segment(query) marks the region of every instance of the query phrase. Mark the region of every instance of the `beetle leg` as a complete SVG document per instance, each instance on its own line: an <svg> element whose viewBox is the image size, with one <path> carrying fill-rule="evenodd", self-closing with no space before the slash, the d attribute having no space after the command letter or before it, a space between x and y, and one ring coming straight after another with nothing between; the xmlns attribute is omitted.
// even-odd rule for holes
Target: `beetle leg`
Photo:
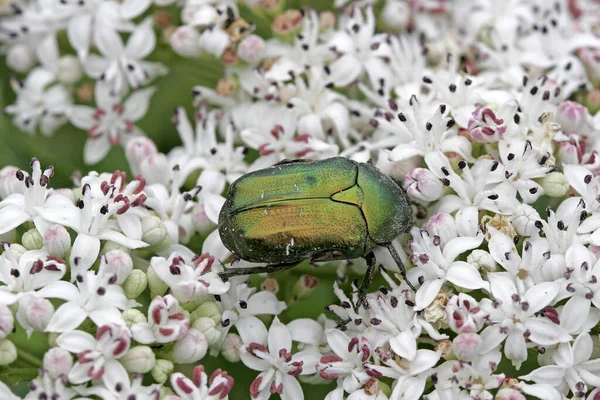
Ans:
<svg viewBox="0 0 600 400"><path fill-rule="evenodd" d="M362 304L363 306L366 299L367 291L373 279L375 271L376 264L376 260L375 256L373 252L370 252L364 256L368 267L362 282L358 291L358 297L357 301L355 305L355 311L356 313Z"/></svg>
<svg viewBox="0 0 600 400"><path fill-rule="evenodd" d="M392 257L397 264L400 270L400 272L402 276L409 286L413 291L416 291L415 287L412 284L407 278L406 269L398 253L391 242L384 245L388 248L388 249Z"/></svg>
<svg viewBox="0 0 600 400"><path fill-rule="evenodd" d="M269 274L289 269L299 264L301 262L294 262L290 263L272 264L261 267L235 268L224 268L223 272L218 273L219 277L224 281L226 281L230 278L235 276L256 274L265 273Z"/></svg>

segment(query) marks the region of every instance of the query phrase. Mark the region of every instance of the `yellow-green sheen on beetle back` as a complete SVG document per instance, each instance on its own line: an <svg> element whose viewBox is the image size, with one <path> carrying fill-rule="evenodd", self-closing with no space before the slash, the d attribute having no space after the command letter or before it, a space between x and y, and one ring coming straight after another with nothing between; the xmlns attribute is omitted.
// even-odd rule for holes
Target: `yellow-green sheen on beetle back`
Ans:
<svg viewBox="0 0 600 400"><path fill-rule="evenodd" d="M391 179L372 166L338 157L319 161L307 162L296 161L280 164L244 175L232 184L219 218L219 232L224 245L242 259L252 262L275 264L289 264L307 259L316 260L348 259L361 257L370 252L376 244L388 243L400 234L409 230L412 224L411 210L403 190Z"/></svg>

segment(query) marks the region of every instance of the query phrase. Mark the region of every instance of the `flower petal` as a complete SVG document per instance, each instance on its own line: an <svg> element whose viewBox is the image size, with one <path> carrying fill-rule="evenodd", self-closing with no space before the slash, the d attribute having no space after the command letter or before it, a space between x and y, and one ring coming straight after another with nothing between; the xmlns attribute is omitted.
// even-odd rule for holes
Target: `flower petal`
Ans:
<svg viewBox="0 0 600 400"><path fill-rule="evenodd" d="M87 312L78 305L71 302L67 302L60 306L55 312L48 324L45 330L47 332L69 332L75 330L87 317Z"/></svg>
<svg viewBox="0 0 600 400"><path fill-rule="evenodd" d="M429 306L438 294L444 282L444 279L435 279L433 280L424 282L419 288L416 293L415 300L415 311L420 311Z"/></svg>
<svg viewBox="0 0 600 400"><path fill-rule="evenodd" d="M483 280L478 270L472 265L462 261L455 261L446 274L446 279L455 285L461 287L468 289L484 289L489 290L489 285L487 281Z"/></svg>
<svg viewBox="0 0 600 400"><path fill-rule="evenodd" d="M390 346L395 353L401 357L406 359L410 361L414 360L417 353L417 344L414 336L410 330L406 330L389 340Z"/></svg>
<svg viewBox="0 0 600 400"><path fill-rule="evenodd" d="M288 329L285 325L281 323L278 317L275 317L270 327L268 337L268 347L271 354L275 357L279 357L280 350L285 350L291 353L292 345L292 340L291 335Z"/></svg>
<svg viewBox="0 0 600 400"><path fill-rule="evenodd" d="M560 325L556 325L548 319L544 318L529 318L524 322L524 326L531 332L529 339L533 342L543 346L547 346L570 341L571 337Z"/></svg>
<svg viewBox="0 0 600 400"><path fill-rule="evenodd" d="M69 332L61 334L56 340L57 345L66 350L72 353L79 353L86 350L94 349L96 345L96 341L94 337L88 333L82 331L78 331Z"/></svg>

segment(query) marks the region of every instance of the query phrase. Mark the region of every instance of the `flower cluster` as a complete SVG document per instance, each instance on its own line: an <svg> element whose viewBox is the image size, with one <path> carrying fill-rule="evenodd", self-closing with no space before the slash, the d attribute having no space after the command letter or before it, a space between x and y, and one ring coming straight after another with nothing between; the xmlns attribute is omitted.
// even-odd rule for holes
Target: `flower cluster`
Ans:
<svg viewBox="0 0 600 400"><path fill-rule="evenodd" d="M590 0L546 1L336 0L325 10L285 8L283 1L109 0L13 0L0 5L0 48L15 75L9 79L17 99L4 109L20 131L53 135L66 123L88 132L82 160L89 165L103 160L115 145L122 145L131 175L121 172L76 174L71 188L51 188L54 169L33 158L29 170L3 165L0 181L0 397L8 399L68 399L213 400L233 397L303 399L319 384L328 399L600 399L600 117L600 3ZM374 249L379 273L363 302L356 279L367 269L362 259L315 263L269 276L221 278L225 269L263 266L241 260L224 245L217 229L228 186L244 174L289 159L320 160L335 156L371 163L404 187L413 209L413 228L390 244L400 255L378 246ZM164 152L137 126L161 93L148 84L170 71L156 59L160 45L175 58L187 58L223 68L219 81L192 87L192 105L177 104L171 121L183 144ZM201 363L206 355L230 362L253 378L247 388L234 383L237 373L216 368L210 374ZM41 336L47 339L40 357L26 347ZM306 311L308 302L325 308L325 313ZM407 277L401 277L398 255L407 267ZM29 381L28 393L18 391L20 381Z"/></svg>

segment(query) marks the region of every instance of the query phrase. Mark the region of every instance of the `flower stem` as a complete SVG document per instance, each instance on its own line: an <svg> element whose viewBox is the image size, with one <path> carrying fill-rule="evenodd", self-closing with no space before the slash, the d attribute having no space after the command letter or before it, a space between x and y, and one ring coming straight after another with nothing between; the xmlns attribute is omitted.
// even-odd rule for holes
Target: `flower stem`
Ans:
<svg viewBox="0 0 600 400"><path fill-rule="evenodd" d="M19 347L17 347L18 358L29 364L34 366L35 367L40 368L43 366L42 362L39 358L28 352Z"/></svg>

